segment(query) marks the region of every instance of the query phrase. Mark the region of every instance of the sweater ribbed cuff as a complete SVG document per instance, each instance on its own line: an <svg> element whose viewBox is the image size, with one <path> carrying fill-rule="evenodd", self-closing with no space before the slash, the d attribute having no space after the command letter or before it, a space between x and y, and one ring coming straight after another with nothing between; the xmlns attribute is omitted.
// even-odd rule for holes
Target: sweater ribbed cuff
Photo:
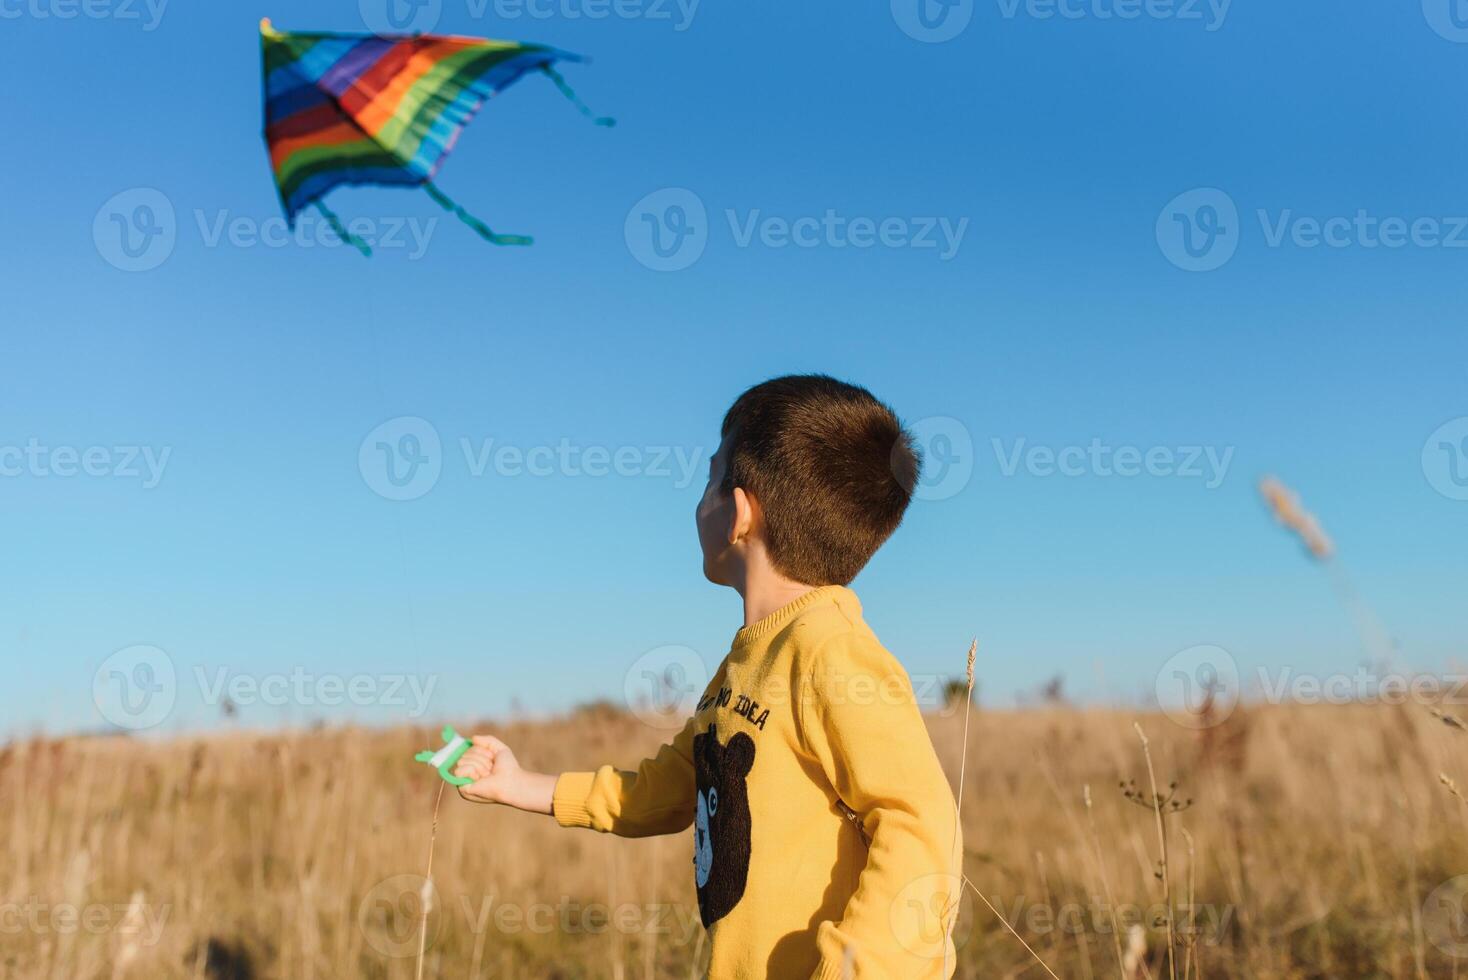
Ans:
<svg viewBox="0 0 1468 980"><path fill-rule="evenodd" d="M553 795L553 816L561 827L591 828L593 822L586 804L592 790L595 772L564 772L558 776Z"/></svg>
<svg viewBox="0 0 1468 980"><path fill-rule="evenodd" d="M833 963L823 958L812 976L811 980L844 980L842 963Z"/></svg>

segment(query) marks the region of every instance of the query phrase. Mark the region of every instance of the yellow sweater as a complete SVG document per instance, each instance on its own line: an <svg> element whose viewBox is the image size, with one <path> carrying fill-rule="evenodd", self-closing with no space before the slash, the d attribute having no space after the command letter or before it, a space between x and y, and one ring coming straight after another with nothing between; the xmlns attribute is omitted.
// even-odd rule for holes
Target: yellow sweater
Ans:
<svg viewBox="0 0 1468 980"><path fill-rule="evenodd" d="M595 772L561 774L553 798L558 823L632 837L680 832L694 823L694 863L700 915L712 938L708 980L841 980L846 956L853 980L935 980L952 975L956 963L948 933L960 896L954 799L925 729L906 673L864 622L856 595L842 586L815 589L739 633L682 731L634 773L604 766Z"/></svg>

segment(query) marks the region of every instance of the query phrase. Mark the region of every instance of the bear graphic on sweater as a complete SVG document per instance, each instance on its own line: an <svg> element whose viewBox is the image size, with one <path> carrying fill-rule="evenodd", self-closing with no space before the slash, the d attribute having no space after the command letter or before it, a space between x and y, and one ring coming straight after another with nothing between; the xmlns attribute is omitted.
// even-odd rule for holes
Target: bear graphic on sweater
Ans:
<svg viewBox="0 0 1468 980"><path fill-rule="evenodd" d="M730 912L744 895L750 857L751 825L746 778L754 762L755 744L747 734L740 732L731 737L726 745L719 745L716 726L711 725L706 734L694 736L693 747L697 790L695 824L695 863L697 892L702 923L707 928Z"/></svg>

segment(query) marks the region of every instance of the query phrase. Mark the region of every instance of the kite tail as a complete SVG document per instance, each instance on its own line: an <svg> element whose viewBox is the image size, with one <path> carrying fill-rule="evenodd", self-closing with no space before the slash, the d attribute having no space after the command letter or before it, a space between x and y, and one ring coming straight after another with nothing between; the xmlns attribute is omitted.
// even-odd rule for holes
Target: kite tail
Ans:
<svg viewBox="0 0 1468 980"><path fill-rule="evenodd" d="M361 238L349 233L337 215L324 205L322 201L318 200L313 202L335 233L345 242L355 247L365 256L371 257L372 252L370 246Z"/></svg>
<svg viewBox="0 0 1468 980"><path fill-rule="evenodd" d="M454 214L487 241L497 245L529 245L534 242L530 236L496 234L483 222L467 212L460 206L445 195L430 181L425 181L423 186L431 198L446 210Z"/></svg>
<svg viewBox="0 0 1468 980"><path fill-rule="evenodd" d="M613 117L598 116L586 105L557 71L549 65L544 65L541 69L553 82L559 90L578 110L582 115L592 120L595 125L609 127L615 126L616 122Z"/></svg>

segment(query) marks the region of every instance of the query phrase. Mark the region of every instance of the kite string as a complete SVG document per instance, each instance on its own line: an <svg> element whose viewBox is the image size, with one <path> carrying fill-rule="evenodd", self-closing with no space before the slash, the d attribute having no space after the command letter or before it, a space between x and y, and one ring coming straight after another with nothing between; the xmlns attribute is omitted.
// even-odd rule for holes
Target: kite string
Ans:
<svg viewBox="0 0 1468 980"><path fill-rule="evenodd" d="M333 212L319 199L313 202L335 233L345 242L355 247L365 256L371 257L372 252L370 246L361 238L350 233L345 227L337 215Z"/></svg>
<svg viewBox="0 0 1468 980"><path fill-rule="evenodd" d="M612 127L616 125L615 118L604 116L598 116L580 98L560 74L549 65L543 65L541 69L552 81L563 95L577 108L579 112L599 126Z"/></svg>
<svg viewBox="0 0 1468 980"><path fill-rule="evenodd" d="M425 181L423 187L432 199L442 207L454 214L463 222L474 230L485 240L497 245L531 245L533 241L532 237L520 235L504 235L495 233L484 222L470 214L441 191L430 181Z"/></svg>

